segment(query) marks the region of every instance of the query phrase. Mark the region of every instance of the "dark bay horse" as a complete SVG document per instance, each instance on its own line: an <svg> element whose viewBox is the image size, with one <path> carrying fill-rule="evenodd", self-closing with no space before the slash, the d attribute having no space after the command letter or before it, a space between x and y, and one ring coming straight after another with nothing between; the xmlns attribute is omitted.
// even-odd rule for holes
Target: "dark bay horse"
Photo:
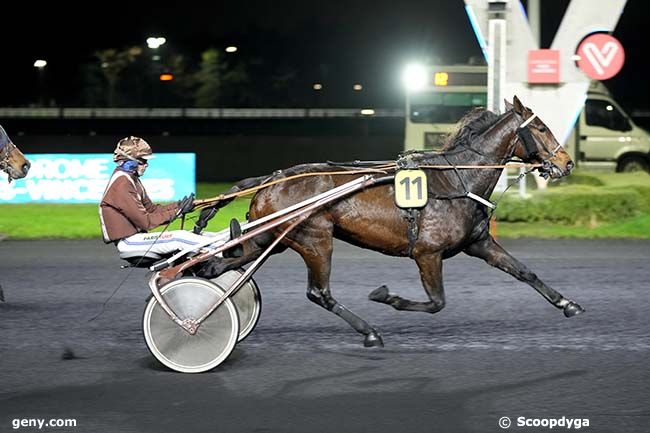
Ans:
<svg viewBox="0 0 650 433"><path fill-rule="evenodd" d="M7 173L9 183L13 180L25 177L27 174L31 165L27 159L19 149L14 144L8 136L2 126L0 126L0 170L1 170ZM4 302L4 297L2 287L0 287L0 302Z"/></svg>
<svg viewBox="0 0 650 433"><path fill-rule="evenodd" d="M534 273L503 249L489 233L489 214L484 204L467 196L467 191L488 200L503 169L439 170L426 170L430 195L427 205L420 211L416 222L418 229L417 239L409 241L409 225L407 212L395 206L393 184L375 186L331 204L316 213L291 232L274 253L291 248L300 254L308 269L307 297L315 303L341 317L365 337L365 346L382 346L380 334L364 320L336 301L329 289L333 237L392 256L410 256L416 261L428 300L416 301L404 298L382 286L368 294L370 300L387 304L398 310L436 313L445 306L442 272L442 261L461 252L477 257L527 283L569 318L584 311L577 303L567 299L540 280ZM476 110L463 117L457 133L450 138L444 152L424 152L411 154L411 162L417 165L501 165L515 156L527 163L540 163L539 171L555 179L571 173L574 164L543 122L515 97L507 112L500 116L485 110ZM250 220L257 219L342 184L360 175L325 175L299 178L271 186L256 193L250 204ZM228 269L241 266L255 259L275 235L257 237L245 245L243 257L209 262L200 271L205 275L218 274ZM299 173L341 170L324 164L305 164L275 174L274 179ZM232 189L236 190L261 183L261 178L244 180Z"/></svg>
<svg viewBox="0 0 650 433"><path fill-rule="evenodd" d="M30 163L24 155L15 145L8 136L2 126L0 126L0 169L8 174L8 178L9 182L15 179L24 178L27 174L31 165Z"/></svg>

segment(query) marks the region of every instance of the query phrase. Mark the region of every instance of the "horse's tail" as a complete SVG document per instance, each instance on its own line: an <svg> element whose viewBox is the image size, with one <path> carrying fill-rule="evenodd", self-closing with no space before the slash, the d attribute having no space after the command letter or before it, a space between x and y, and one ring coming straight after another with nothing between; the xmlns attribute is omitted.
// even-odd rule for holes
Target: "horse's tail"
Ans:
<svg viewBox="0 0 650 433"><path fill-rule="evenodd" d="M233 197L221 199L216 199L206 206L201 209L200 215L195 224L194 232L198 234L207 226L209 220L215 216L219 209L226 206L237 197ZM244 179L238 182L222 194L223 196L227 196L261 185L271 179L274 175L264 175L266 176L252 177Z"/></svg>
<svg viewBox="0 0 650 433"><path fill-rule="evenodd" d="M263 175L265 176L252 177L244 179L238 182L226 192L226 194L233 193L256 187L263 184L272 179L275 175Z"/></svg>

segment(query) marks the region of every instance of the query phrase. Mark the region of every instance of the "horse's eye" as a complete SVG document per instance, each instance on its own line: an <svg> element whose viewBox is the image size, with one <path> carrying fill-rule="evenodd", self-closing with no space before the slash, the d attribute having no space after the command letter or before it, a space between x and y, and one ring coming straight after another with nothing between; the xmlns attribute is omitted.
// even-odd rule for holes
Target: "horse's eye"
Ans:
<svg viewBox="0 0 650 433"><path fill-rule="evenodd" d="M545 133L547 129L545 126L543 126L539 128L539 130L540 132Z"/></svg>

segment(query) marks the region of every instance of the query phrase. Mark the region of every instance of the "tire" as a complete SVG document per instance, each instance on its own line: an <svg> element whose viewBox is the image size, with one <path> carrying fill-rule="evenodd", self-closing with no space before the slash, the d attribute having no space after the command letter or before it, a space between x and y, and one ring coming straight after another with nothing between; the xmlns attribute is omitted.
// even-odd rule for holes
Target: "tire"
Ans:
<svg viewBox="0 0 650 433"><path fill-rule="evenodd" d="M617 171L622 172L631 172L642 171L649 172L648 160L640 156L629 156L625 157L619 162Z"/></svg>
<svg viewBox="0 0 650 433"><path fill-rule="evenodd" d="M260 291L252 276L237 292L235 295L230 298L233 302L238 312L240 323L240 328L238 342L242 341L253 331L259 320L261 313L262 304ZM214 283L219 286L222 290L227 291L238 278L244 273L244 269L237 269L226 272L211 280Z"/></svg>
<svg viewBox="0 0 650 433"><path fill-rule="evenodd" d="M196 334L191 335L171 320L153 296L146 304L143 316L143 332L148 349L155 358L172 370L185 373L199 373L213 369L226 360L235 347L239 334L239 319L236 307L231 299L227 299L207 318L201 323ZM197 319L205 313L211 305L223 296L224 290L207 280L193 277L185 277L169 283L161 288L161 294L181 320L188 318Z"/></svg>

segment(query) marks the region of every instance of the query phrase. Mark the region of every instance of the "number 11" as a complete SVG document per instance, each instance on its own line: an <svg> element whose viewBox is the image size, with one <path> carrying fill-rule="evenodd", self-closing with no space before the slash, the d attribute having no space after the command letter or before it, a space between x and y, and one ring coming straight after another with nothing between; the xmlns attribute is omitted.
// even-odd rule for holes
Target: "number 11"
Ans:
<svg viewBox="0 0 650 433"><path fill-rule="evenodd" d="M422 177L417 177L411 181L411 178L407 176L408 177L404 177L400 183L400 184L405 186L405 196L406 200L411 200L410 188L411 182L417 186L417 200L422 200Z"/></svg>

